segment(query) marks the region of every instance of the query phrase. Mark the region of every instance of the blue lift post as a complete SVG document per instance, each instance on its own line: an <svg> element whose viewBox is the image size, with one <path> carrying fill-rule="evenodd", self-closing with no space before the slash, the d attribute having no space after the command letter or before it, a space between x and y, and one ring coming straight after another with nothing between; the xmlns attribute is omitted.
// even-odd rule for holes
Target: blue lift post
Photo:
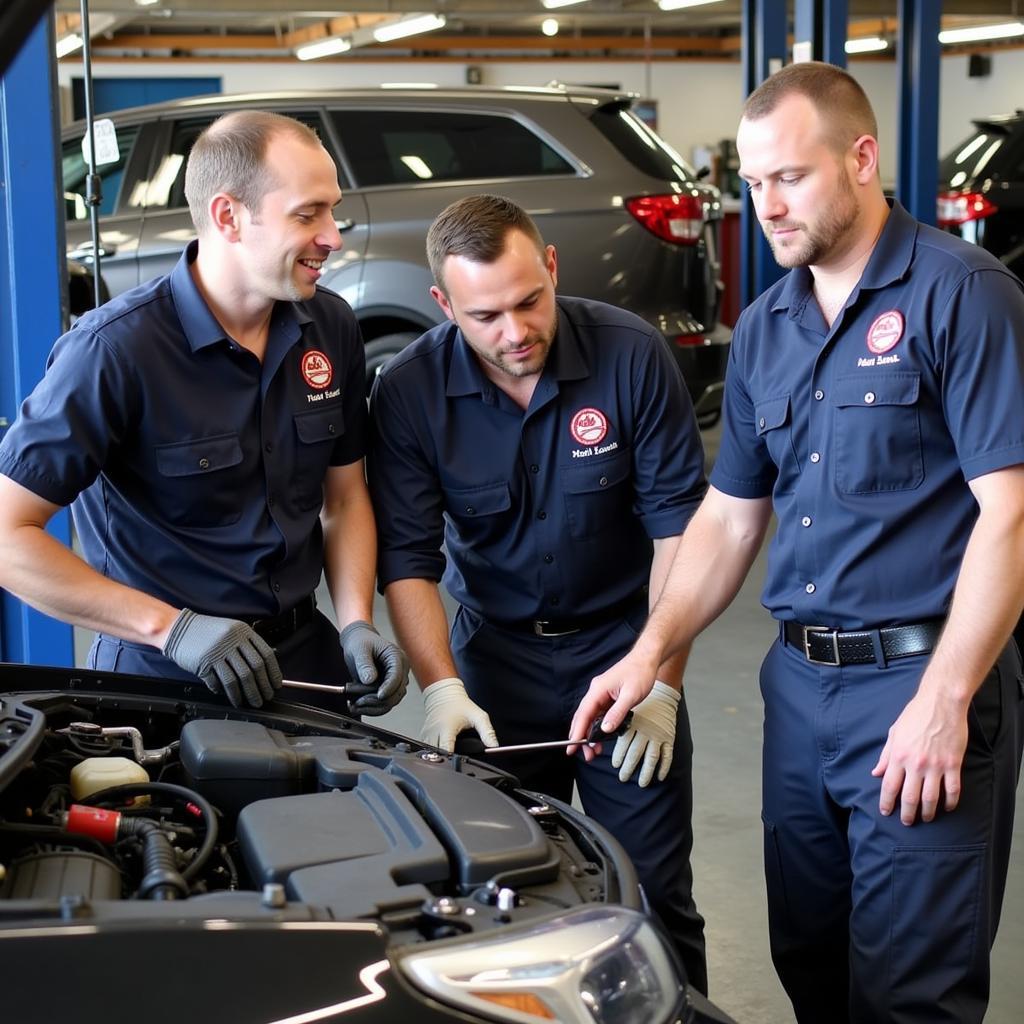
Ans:
<svg viewBox="0 0 1024 1024"><path fill-rule="evenodd" d="M58 125L53 22L48 15L42 18L0 80L0 436L14 419L21 402L43 375L46 358L64 324L64 224L59 203L61 181L57 153ZM0 590L0 661L73 665L73 629L31 609L6 592ZM51 521L50 532L67 545L70 539L69 517L64 509Z"/></svg>
<svg viewBox="0 0 1024 1024"><path fill-rule="evenodd" d="M938 176L938 120L940 81L940 44L938 40L941 18L941 0L899 0L898 78L899 82L899 121L897 177L897 198L914 217L927 224L935 225Z"/></svg>
<svg viewBox="0 0 1024 1024"><path fill-rule="evenodd" d="M742 18L742 60L744 76L744 97L748 96L774 71L784 65L787 54L787 33L788 27L787 4L784 0L743 0ZM783 271L775 262L770 248L761 231L748 194L744 191L742 195L740 230L740 279L741 305L745 307L782 275Z"/></svg>
<svg viewBox="0 0 1024 1024"><path fill-rule="evenodd" d="M810 43L809 59L826 62L839 67L846 67L846 56L845 45L847 37L848 0L794 0L794 51L799 43Z"/></svg>

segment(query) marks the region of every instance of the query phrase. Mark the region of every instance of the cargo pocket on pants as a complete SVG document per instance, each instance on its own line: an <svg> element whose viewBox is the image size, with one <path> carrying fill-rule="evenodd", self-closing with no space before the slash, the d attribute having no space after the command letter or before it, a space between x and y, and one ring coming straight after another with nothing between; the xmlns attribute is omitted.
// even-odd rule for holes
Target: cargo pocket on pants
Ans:
<svg viewBox="0 0 1024 1024"><path fill-rule="evenodd" d="M986 845L977 845L946 847L897 847L893 852L893 873L889 960L889 988L911 998L916 987L922 993L949 990L977 968Z"/></svg>

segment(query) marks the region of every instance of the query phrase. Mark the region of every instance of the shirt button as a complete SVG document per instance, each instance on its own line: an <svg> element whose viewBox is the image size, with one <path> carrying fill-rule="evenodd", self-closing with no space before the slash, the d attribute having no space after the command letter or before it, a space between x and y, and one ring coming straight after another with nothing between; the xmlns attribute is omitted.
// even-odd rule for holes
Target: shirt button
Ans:
<svg viewBox="0 0 1024 1024"><path fill-rule="evenodd" d="M549 564L553 563L554 559L553 555L549 553L545 555L543 559L545 563Z"/></svg>
<svg viewBox="0 0 1024 1024"><path fill-rule="evenodd" d="M556 607L561 603L559 597L555 596L550 599L549 604Z"/></svg>
<svg viewBox="0 0 1024 1024"><path fill-rule="evenodd" d="M274 507L275 503L275 498L272 496L268 496L267 503L270 508Z"/></svg>
<svg viewBox="0 0 1024 1024"><path fill-rule="evenodd" d="M805 586L805 590L807 594L811 594L815 593L816 587L814 583L809 583Z"/></svg>
<svg viewBox="0 0 1024 1024"><path fill-rule="evenodd" d="M608 479L606 476L602 476L599 480L599 485L603 487L608 486Z"/></svg>
<svg viewBox="0 0 1024 1024"><path fill-rule="evenodd" d="M810 456L810 461L815 464L819 462L821 457L818 452L812 452Z"/></svg>
<svg viewBox="0 0 1024 1024"><path fill-rule="evenodd" d="M764 417L759 418L759 427L764 430L766 423L766 421Z"/></svg>
<svg viewBox="0 0 1024 1024"><path fill-rule="evenodd" d="M865 403L870 404L874 403L876 399L876 396L874 392L867 392L864 396Z"/></svg>
<svg viewBox="0 0 1024 1024"><path fill-rule="evenodd" d="M536 464L531 464L529 468L531 473L535 474L539 472L539 466Z"/></svg>
<svg viewBox="0 0 1024 1024"><path fill-rule="evenodd" d="M804 516L801 520L802 526L809 527L812 523L812 519L808 516Z"/></svg>
<svg viewBox="0 0 1024 1024"><path fill-rule="evenodd" d="M547 514L545 510L540 510L537 515L537 519L544 520L547 518Z"/></svg>
<svg viewBox="0 0 1024 1024"><path fill-rule="evenodd" d="M824 392L819 389L814 392L814 396L815 400L819 401L823 400L824 396Z"/></svg>
<svg viewBox="0 0 1024 1024"><path fill-rule="evenodd" d="M274 582L273 585L273 590L276 592L280 592L281 586L279 582Z"/></svg>
<svg viewBox="0 0 1024 1024"><path fill-rule="evenodd" d="M475 507L471 506L466 506L465 511L468 515L475 515Z"/></svg>
<svg viewBox="0 0 1024 1024"><path fill-rule="evenodd" d="M273 444L269 442L264 445L265 452L269 454L273 451Z"/></svg>
<svg viewBox="0 0 1024 1024"><path fill-rule="evenodd" d="M336 431L335 425L333 424L329 424L328 427L328 433L333 435Z"/></svg>
<svg viewBox="0 0 1024 1024"><path fill-rule="evenodd" d="M209 468L210 464L208 458L202 457L204 458L200 458L198 463L199 467L204 470Z"/></svg>

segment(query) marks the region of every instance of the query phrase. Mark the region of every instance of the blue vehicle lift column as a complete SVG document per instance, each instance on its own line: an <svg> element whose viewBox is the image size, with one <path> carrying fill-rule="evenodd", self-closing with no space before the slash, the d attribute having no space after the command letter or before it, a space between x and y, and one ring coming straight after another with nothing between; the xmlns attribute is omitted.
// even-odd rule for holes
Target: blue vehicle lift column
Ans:
<svg viewBox="0 0 1024 1024"><path fill-rule="evenodd" d="M59 201L61 185L57 152L58 126L53 21L48 15L40 20L0 79L0 437L14 420L21 402L43 374L46 358L63 327L66 300L64 285L64 224ZM73 629L31 609L6 592L0 590L0 660L60 665L73 665ZM64 509L51 521L50 532L66 544L70 540L69 517Z"/></svg>
<svg viewBox="0 0 1024 1024"><path fill-rule="evenodd" d="M848 5L847 0L795 0L794 11L794 60L798 59L800 44L806 44L807 48L804 59L823 61L839 67L846 67L846 56L845 45L847 37Z"/></svg>
<svg viewBox="0 0 1024 1024"><path fill-rule="evenodd" d="M743 0L742 20L742 53L744 97L748 96L773 72L784 64L787 54L787 5L785 0ZM775 261L761 231L748 194L743 191L740 226L740 279L741 305L745 307L783 274Z"/></svg>
<svg viewBox="0 0 1024 1024"><path fill-rule="evenodd" d="M935 224L938 165L938 122L940 75L940 44L938 40L941 18L941 0L899 0L898 78L899 82L899 122L897 180L897 197L912 215L926 224Z"/></svg>

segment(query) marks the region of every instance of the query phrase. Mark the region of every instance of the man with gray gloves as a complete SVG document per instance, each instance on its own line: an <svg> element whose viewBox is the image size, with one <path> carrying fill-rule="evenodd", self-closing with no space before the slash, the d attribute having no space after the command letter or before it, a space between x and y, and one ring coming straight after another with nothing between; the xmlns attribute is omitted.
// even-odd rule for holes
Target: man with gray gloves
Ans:
<svg viewBox="0 0 1024 1024"><path fill-rule="evenodd" d="M500 196L473 196L451 205L431 226L426 247L437 286L431 291L447 319L387 364L372 394L369 476L380 532L379 576L396 630L425 694L424 740L452 750L458 731L472 726L489 746L567 738L572 712L598 666L608 666L632 646L687 520L704 491L702 450L688 395L664 339L650 325L619 308L555 295L556 255L524 211ZM525 784L568 802L575 781L585 809L625 846L697 989L707 992L703 924L691 895L691 738L681 688L682 658L661 665L659 688L635 711L631 733L590 767L557 749L499 757ZM450 637L437 585L442 577L459 606Z"/></svg>
<svg viewBox="0 0 1024 1024"><path fill-rule="evenodd" d="M81 318L53 349L46 372L0 445L0 585L50 615L97 631L88 666L201 682L236 705L260 706L288 678L329 683L353 680L349 705L355 713L382 714L402 698L408 677L404 655L371 626L376 533L363 470L365 416L363 343L352 311L339 296L316 287L323 263L341 243L333 212L341 198L335 165L313 132L292 118L246 110L218 119L194 144L185 174L185 190L198 234L170 274L134 288ZM44 531L56 509L71 503L84 561ZM324 571L342 633L316 608L313 593Z"/></svg>

